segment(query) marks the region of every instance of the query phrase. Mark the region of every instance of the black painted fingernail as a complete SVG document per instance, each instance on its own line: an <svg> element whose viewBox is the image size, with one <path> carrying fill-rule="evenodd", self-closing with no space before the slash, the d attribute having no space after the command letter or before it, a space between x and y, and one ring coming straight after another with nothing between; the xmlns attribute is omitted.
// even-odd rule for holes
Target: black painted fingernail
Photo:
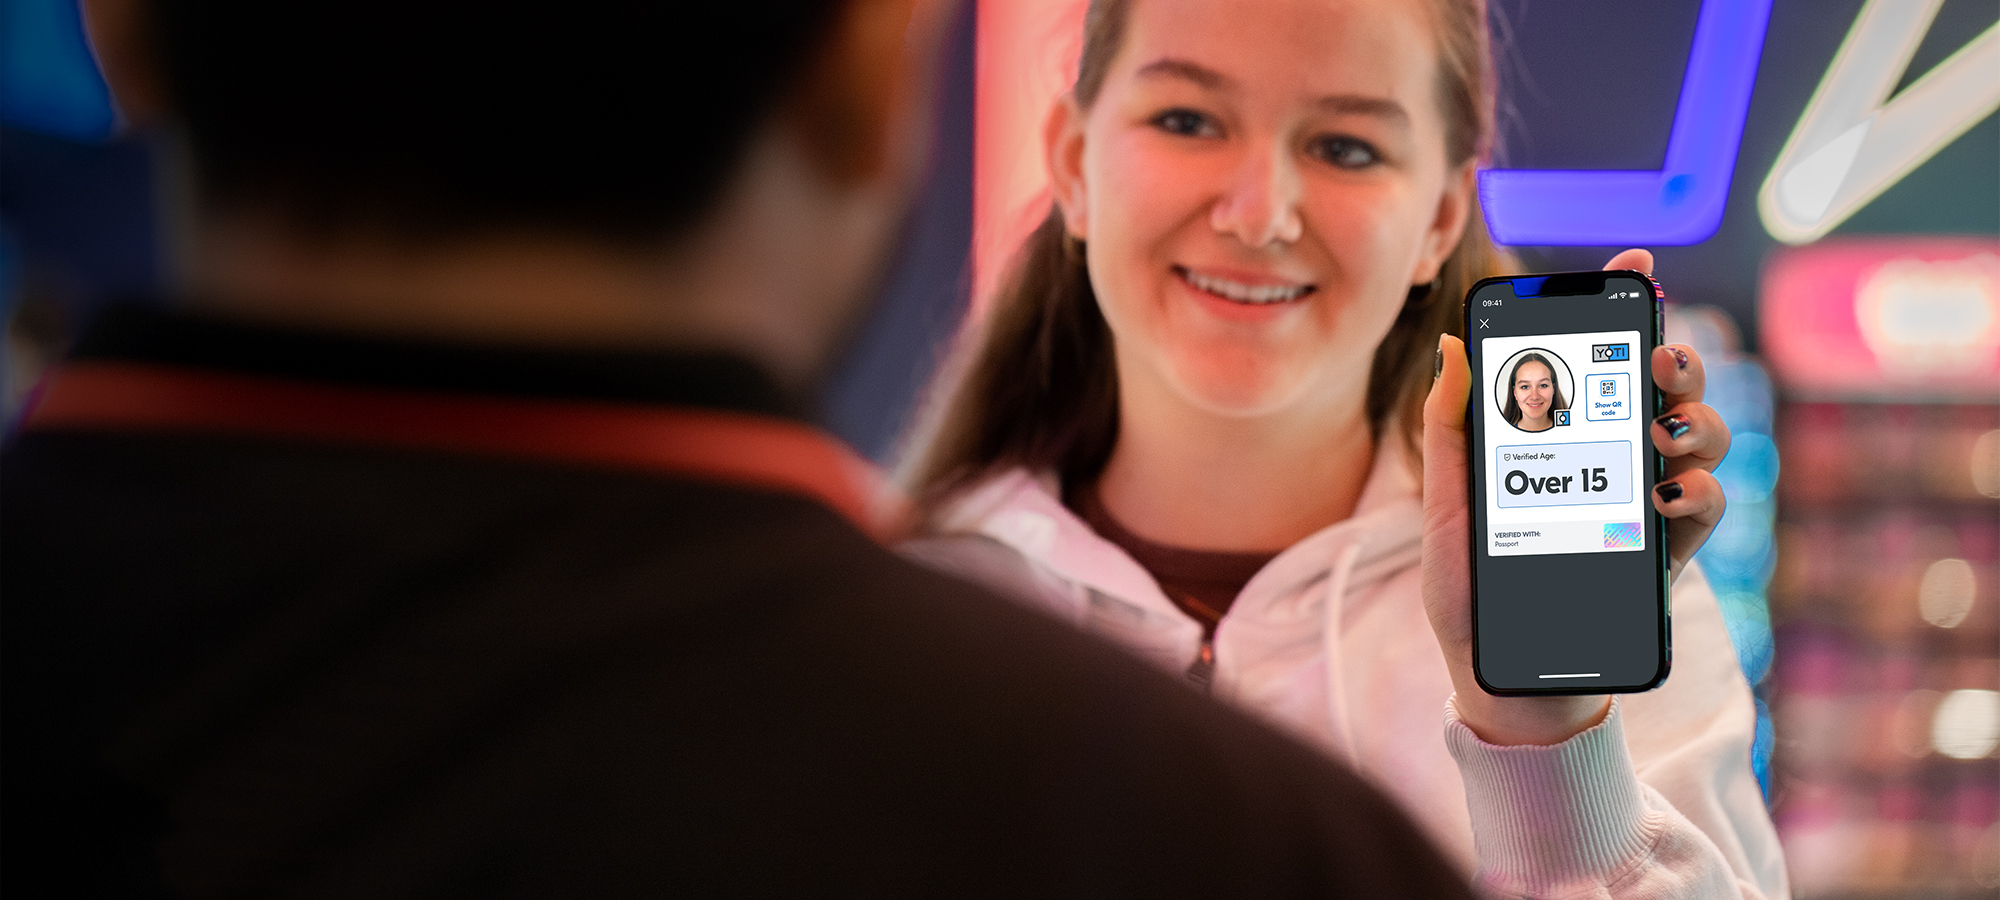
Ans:
<svg viewBox="0 0 2000 900"><path fill-rule="evenodd" d="M1670 503L1682 497L1684 493L1684 487L1678 482L1665 482L1656 486L1655 492L1663 502Z"/></svg>
<svg viewBox="0 0 2000 900"><path fill-rule="evenodd" d="M1434 370L1434 380L1441 376L1442 366L1442 349L1440 345L1435 351Z"/></svg>
<svg viewBox="0 0 2000 900"><path fill-rule="evenodd" d="M1691 422L1687 417L1681 414L1676 413L1663 416L1655 420L1655 424L1660 425L1669 435L1670 439L1678 439L1690 430Z"/></svg>
<svg viewBox="0 0 2000 900"><path fill-rule="evenodd" d="M1686 352L1677 348L1670 348L1672 354L1676 360L1677 368L1685 370L1689 363L1689 358Z"/></svg>

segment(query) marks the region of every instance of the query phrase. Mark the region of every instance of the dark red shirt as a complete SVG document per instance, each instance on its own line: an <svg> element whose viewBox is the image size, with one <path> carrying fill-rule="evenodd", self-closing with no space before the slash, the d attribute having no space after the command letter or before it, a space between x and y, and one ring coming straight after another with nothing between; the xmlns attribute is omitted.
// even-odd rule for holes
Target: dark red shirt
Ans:
<svg viewBox="0 0 2000 900"><path fill-rule="evenodd" d="M1216 627L1249 580L1278 554L1198 550L1157 543L1138 536L1116 520L1102 502L1094 484L1074 491L1065 501L1098 535L1123 549L1157 581L1168 598L1203 625L1205 639L1212 639Z"/></svg>

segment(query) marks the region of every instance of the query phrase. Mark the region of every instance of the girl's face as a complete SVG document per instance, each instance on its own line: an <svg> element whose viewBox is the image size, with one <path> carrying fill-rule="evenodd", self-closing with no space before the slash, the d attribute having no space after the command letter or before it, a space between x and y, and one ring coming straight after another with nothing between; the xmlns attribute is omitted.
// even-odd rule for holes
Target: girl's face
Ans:
<svg viewBox="0 0 2000 900"><path fill-rule="evenodd" d="M1170 397L1211 413L1240 416L1363 403L1374 349L1388 332L1411 286L1431 281L1459 238L1468 210L1471 168L1447 166L1445 123L1435 100L1434 44L1420 0L1133 0L1120 49L1090 110L1066 102L1051 118L1048 136L1053 184L1071 234L1086 241L1090 279L1113 334L1128 416Z"/></svg>
<svg viewBox="0 0 2000 900"><path fill-rule="evenodd" d="M1554 379L1549 367L1539 362L1530 361L1518 367L1513 386L1514 399L1522 411L1524 425L1531 421L1540 422L1548 417L1554 394Z"/></svg>

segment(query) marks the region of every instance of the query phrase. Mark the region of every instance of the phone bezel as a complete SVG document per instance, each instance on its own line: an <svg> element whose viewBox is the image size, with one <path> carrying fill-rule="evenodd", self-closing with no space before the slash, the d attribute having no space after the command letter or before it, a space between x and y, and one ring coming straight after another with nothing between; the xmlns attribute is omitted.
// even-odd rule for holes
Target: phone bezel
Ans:
<svg viewBox="0 0 2000 900"><path fill-rule="evenodd" d="M1472 416L1481 412L1478 384L1468 385L1465 413L1468 518L1467 553L1474 679L1482 690L1497 696L1570 696L1644 692L1662 685L1670 673L1672 658L1671 613L1671 571L1666 518L1655 509L1651 510L1658 540L1654 545L1655 570L1655 606L1660 638L1657 653L1659 663L1653 676L1644 682L1622 685L1591 685L1582 687L1500 688L1487 681L1481 662L1478 552L1484 547L1485 511L1477 462L1487 450L1477 446ZM1649 275L1633 270L1603 270L1599 271L1499 276L1479 280L1467 292L1463 302L1463 328L1468 348L1466 356L1470 366L1475 314L1472 300L1485 286L1505 282L1513 286L1518 299L1558 296L1567 297L1603 293L1606 281L1614 277L1628 277L1644 285L1647 297L1631 301L1607 301L1645 303L1653 310L1649 318L1650 340L1641 369L1652 395L1644 459L1650 460L1654 485L1665 475L1665 459L1650 440L1650 421L1664 414L1664 396L1652 378L1651 350L1664 344L1660 288ZM1522 281L1534 281L1531 292L1521 294Z"/></svg>

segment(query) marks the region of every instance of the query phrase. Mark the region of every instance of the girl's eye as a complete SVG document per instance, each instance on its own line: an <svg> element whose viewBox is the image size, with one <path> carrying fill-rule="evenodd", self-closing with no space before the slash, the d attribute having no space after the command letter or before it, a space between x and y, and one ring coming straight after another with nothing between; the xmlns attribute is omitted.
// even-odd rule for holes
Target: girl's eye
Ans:
<svg viewBox="0 0 2000 900"><path fill-rule="evenodd" d="M1152 122L1155 126L1171 134L1195 137L1219 137L1220 129L1209 117L1201 113L1185 109L1172 109L1155 116Z"/></svg>
<svg viewBox="0 0 2000 900"><path fill-rule="evenodd" d="M1314 155L1337 167L1349 169L1365 168L1380 162L1380 156L1371 145L1357 139L1345 137L1325 137L1314 141L1311 150Z"/></svg>

